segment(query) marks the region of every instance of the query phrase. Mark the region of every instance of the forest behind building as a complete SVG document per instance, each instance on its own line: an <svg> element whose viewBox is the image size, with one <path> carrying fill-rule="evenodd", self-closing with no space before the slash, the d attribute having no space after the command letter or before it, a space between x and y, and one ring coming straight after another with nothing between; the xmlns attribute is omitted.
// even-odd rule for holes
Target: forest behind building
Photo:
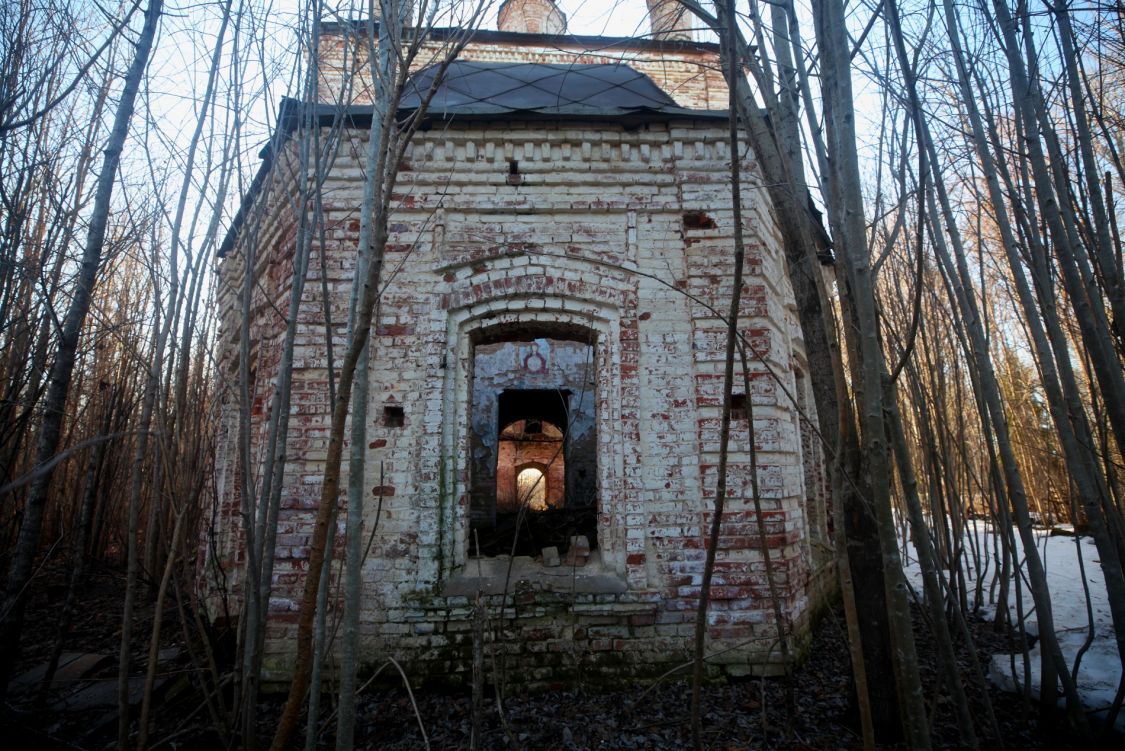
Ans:
<svg viewBox="0 0 1125 751"><path fill-rule="evenodd" d="M415 684L393 655L376 665L360 659L360 577L368 543L359 466L370 439L367 373L381 355L370 334L391 267L384 263L398 174L421 120L399 117L410 75L425 62L444 72L479 29L496 29L494 0L215 0L181 5L158 0L12 0L0 6L0 563L0 695L4 724L25 747L369 747L570 748L743 748L1001 747L1016 724L1035 741L1114 746L1125 689L1125 260L1121 238L1125 176L1125 9L1120 0L770 0L559 2L574 35L650 37L648 10L680 14L697 39L716 44L728 90L730 153L750 153L777 225L807 356L815 413L804 425L820 445L831 500L830 577L838 593L809 648L801 648L768 576L781 676L725 688L706 680L709 595L727 490L724 459L732 431L757 429L736 367L756 346L739 321L745 247L736 233L726 336L718 479L699 527L707 557L694 616L695 658L654 683L555 692L549 721L496 676L490 627L505 615L482 608L470 681L451 697ZM344 310L325 308L331 416L290 685L262 680L285 448L297 314L285 317L281 364L267 410L270 452L250 458L249 424L256 409L250 344L232 367L219 369L219 257L232 226L255 227L240 210L277 135L286 97L321 102L319 128L295 126L297 188L281 197L302 220L294 248L293 304L315 280L326 231L322 183L346 120L321 95L320 25L346 23L357 29L354 66L372 82L354 277ZM247 567L246 592L216 621L200 601L200 579L225 575L207 562L221 502L215 481L224 403L236 404L240 537ZM81 716L56 679L79 654L96 654L105 703ZM603 690L597 733L565 718ZM231 290L247 333L255 290ZM731 186L742 185L741 160L730 159ZM820 678L831 638L833 681ZM1062 592L1059 571L1081 583Z"/></svg>

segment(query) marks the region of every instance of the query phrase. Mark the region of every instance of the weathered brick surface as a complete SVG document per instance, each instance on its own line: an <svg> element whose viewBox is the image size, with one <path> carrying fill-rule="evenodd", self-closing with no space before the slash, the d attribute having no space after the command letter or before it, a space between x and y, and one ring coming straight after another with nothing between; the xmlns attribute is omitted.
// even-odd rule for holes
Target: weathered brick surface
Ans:
<svg viewBox="0 0 1125 751"><path fill-rule="evenodd" d="M721 122L682 120L627 129L608 123L505 122L456 124L419 133L406 155L394 196L382 300L372 343L364 534L379 524L364 569L362 636L365 659L376 663L388 654L408 663L416 674L463 678L471 657L471 595L483 588L490 615L490 635L515 681L546 686L581 678L658 672L689 653L717 476L725 329L722 321L731 293L733 233L726 128ZM470 390L474 340L538 326L567 326L593 336L597 457L598 550L592 563L574 576L547 576L535 561L518 564L505 596L492 591L469 554ZM744 157L747 261L741 329L748 342L748 401L753 410L762 523L786 617L800 629L830 583L830 522L825 506L823 458L796 405L814 420L803 350L778 236L752 157ZM316 237L297 325L290 416L266 663L275 679L286 674L330 427L328 334L339 366L355 261L366 132L347 130L325 186L325 245ZM220 564L236 598L242 586L238 408L240 314L247 248L255 248L249 327L252 485L258 487L284 328L298 227L287 182L300 132L278 153L272 189L262 192L236 247L220 263L222 326L219 371L225 387L215 538L200 541L202 571ZM778 655L751 481L749 428L745 415L732 422L727 507L719 543L709 623L710 649L723 652L714 662L732 672L767 670ZM713 107L716 94L708 71L672 87L688 103ZM535 59L575 54L573 50L469 50L473 54ZM518 155L522 184L508 184L508 161ZM674 72L681 61L674 55L651 63ZM401 427L387 421L384 408L402 408ZM735 392L745 393L742 364L736 364ZM204 576L204 590L215 603L214 576Z"/></svg>

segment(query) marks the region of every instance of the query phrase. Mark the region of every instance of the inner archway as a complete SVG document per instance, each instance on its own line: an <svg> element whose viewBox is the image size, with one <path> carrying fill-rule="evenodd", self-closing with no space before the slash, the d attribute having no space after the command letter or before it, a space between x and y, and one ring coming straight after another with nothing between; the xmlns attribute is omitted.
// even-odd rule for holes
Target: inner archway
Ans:
<svg viewBox="0 0 1125 751"><path fill-rule="evenodd" d="M560 427L550 422L534 418L518 420L509 424L500 431L497 461L496 482L497 511L501 513L515 512L524 509L529 513L539 513L564 508L566 468L564 433Z"/></svg>
<svg viewBox="0 0 1125 751"><path fill-rule="evenodd" d="M546 492L547 483L545 473L537 467L527 466L519 470L516 479L516 492L520 503L526 505L528 509L534 512L547 511Z"/></svg>

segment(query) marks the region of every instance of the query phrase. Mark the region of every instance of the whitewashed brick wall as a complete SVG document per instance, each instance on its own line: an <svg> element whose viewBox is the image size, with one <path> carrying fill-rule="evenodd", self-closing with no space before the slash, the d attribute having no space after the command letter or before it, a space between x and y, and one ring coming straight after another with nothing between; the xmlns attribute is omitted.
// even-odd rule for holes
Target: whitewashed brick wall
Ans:
<svg viewBox="0 0 1125 751"><path fill-rule="evenodd" d="M419 675L463 676L470 658L469 594L484 586L468 553L468 395L474 331L563 323L594 332L596 355L600 556L573 581L545 578L535 563L518 566L507 596L489 595L512 680L548 686L576 678L654 673L689 654L717 469L725 325L732 276L733 230L725 122L700 120L623 127L609 123L457 122L418 134L404 161L395 192L382 301L372 343L367 465L367 530L373 528L378 497L384 504L365 573L363 639L366 660L394 655ZM827 527L816 467L803 464L802 439L792 403L794 367L805 360L782 252L753 158L744 158L747 265L740 327L753 346L749 366L763 519L787 618L803 629L822 591L810 592L810 533L826 543ZM366 132L348 131L325 187L327 246L315 245L300 315L267 661L274 677L283 678L290 654L330 422L320 253L323 249L338 360L354 267ZM236 453L237 415L238 313L246 244L256 233L255 300L252 327L254 457L261 457L288 296L296 225L281 179L264 203L259 231L244 225L237 249L222 260L220 376L229 380L220 445L218 557L237 593L242 562ZM732 673L772 670L778 657L751 491L747 424L733 424L727 502L712 593L709 642L715 650L738 645L716 661ZM406 423L398 429L382 425L383 408L402 406ZM711 230L684 226L688 212L701 212L715 224ZM507 181L511 159L518 159L522 184ZM711 87L690 95L710 103ZM738 365L734 391L744 391ZM290 145L278 161L295 158Z"/></svg>

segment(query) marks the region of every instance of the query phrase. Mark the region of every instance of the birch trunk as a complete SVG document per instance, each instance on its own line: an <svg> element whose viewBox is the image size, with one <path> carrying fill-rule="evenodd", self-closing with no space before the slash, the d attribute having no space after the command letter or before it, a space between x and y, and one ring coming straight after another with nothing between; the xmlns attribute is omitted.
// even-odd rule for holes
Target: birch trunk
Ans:
<svg viewBox="0 0 1125 751"><path fill-rule="evenodd" d="M841 520L839 543L848 547L837 551L841 561L840 580L846 602L856 606L845 607L856 688L855 697L867 738L869 719L881 730L897 727L899 718L891 665L882 569L875 523L865 503L867 480L860 474L858 437L831 305L816 248L829 242L809 208L795 119L785 115L772 96L767 96L770 121L757 103L757 97L741 73L726 84L737 90L737 107L747 138L761 167L783 237L788 275L793 288L806 350L820 430L828 454L834 458L829 467L833 506ZM724 4L718 3L714 17L693 0L679 0L715 32L727 27ZM736 34L739 65L749 68L760 84L764 80L752 51L740 33ZM807 75L798 52L792 56L802 97L811 114L812 97ZM788 31L793 49L800 50L796 11L787 3ZM822 172L827 170L826 149L814 128L813 143Z"/></svg>
<svg viewBox="0 0 1125 751"><path fill-rule="evenodd" d="M1075 130L1089 199L1088 208L1093 218L1095 246L1091 256L1101 276L1113 315L1114 333L1119 347L1125 346L1125 280L1113 252L1114 246L1106 201L1099 178L1101 170L1094 153L1085 101L1084 86L1078 68L1080 57L1074 45L1074 35L1067 3L1062 0L1053 0L1051 6L1058 23L1064 69L1076 126Z"/></svg>
<svg viewBox="0 0 1125 751"><path fill-rule="evenodd" d="M1031 219L1018 211L1023 237L1022 247L1027 258L1035 292L1029 286L1017 246L1008 246L1009 265L1034 349L1049 412L1067 463L1067 471L1076 491L1098 551L1120 655L1125 667L1125 570L1123 566L1122 546L1125 542L1120 535L1120 511L1112 499L1106 478L1099 470L1094 437L1088 421L1082 393L1072 366L1070 344L1057 311L1057 299L1048 252ZM999 170L1011 195L1016 193L1006 170ZM990 117L987 126L994 143L998 137ZM997 164L1002 166L1002 154L997 152ZM1024 192L1029 196L1032 192L1029 184ZM1006 211L1001 207L1002 216L1007 217Z"/></svg>
<svg viewBox="0 0 1125 751"><path fill-rule="evenodd" d="M287 699L271 747L275 751L281 751L289 747L299 719L299 712L309 685L312 657L312 636L320 577L325 561L328 522L334 512L339 495L344 442L344 431L351 401L358 362L369 338L374 311L380 293L381 263L371 263L365 275L355 280L360 287L358 311L354 328L341 367L332 414L320 503L310 542L310 552L299 614L293 675ZM387 241L390 197L398 177L397 167L414 129L423 121L432 90L423 97L423 104L404 126L394 119L407 80L405 74L419 50L423 32L419 28L406 50L396 46L398 64L394 81L389 88L387 111L381 125L383 140L376 171L378 177L373 204L378 211L372 221L371 246L381 249ZM457 57L480 18L486 3L478 3L466 21L465 30L449 42L435 80L440 81L448 65ZM431 21L439 6L430 5Z"/></svg>
<svg viewBox="0 0 1125 751"><path fill-rule="evenodd" d="M996 442L1008 498L1012 508L1024 548L1044 651L1045 668L1049 665L1062 681L1072 722L1084 734L1089 734L1074 683L1070 680L1053 625L1051 601L1028 510L1027 497L1011 443L1008 426L1001 401L998 383L980 327L970 325L969 330L980 377L979 385ZM1005 248L1013 253L1017 247L1004 209L1005 203L968 76L968 72L961 49L959 25L951 0L943 0L947 26L963 101L968 114L978 155L981 160ZM963 257L958 257L958 272L961 279L971 278ZM970 295L963 295L963 305L968 309L975 308L975 302ZM1053 707L1044 706L1044 711L1053 711ZM973 319L980 321L979 314L974 314ZM1054 693L1053 686L1046 693Z"/></svg>
<svg viewBox="0 0 1125 751"><path fill-rule="evenodd" d="M703 678L709 597L725 502L735 355L743 280L745 251L742 224L741 162L735 88L729 86L730 98L729 132L731 163L731 194L734 238L733 283L727 323L719 454L713 510L695 624L693 677L690 709L693 746L696 751L703 751L701 694ZM739 75L734 26L734 0L727 0L726 10L728 22L722 40L727 80L732 80ZM747 400L752 399L752 394L746 393Z"/></svg>
<svg viewBox="0 0 1125 751"><path fill-rule="evenodd" d="M256 743L255 709L264 655L265 635L269 612L279 510L286 463L294 352L311 250L312 231L310 225L319 221L320 217L309 213L311 194L319 192L322 176L311 169L313 133L319 126L311 107L304 114L298 160L298 191L293 206L298 222L293 259L293 274L289 297L286 325L269 412L270 416L262 486L253 507L253 536L247 536L247 544L256 543L257 549L253 559L259 567L246 584L257 588L252 598L248 596L245 610L246 624L243 691L244 733L247 743ZM318 38L311 39L310 65L305 74L306 97L315 103L318 77L317 53ZM314 9L314 32L319 22L319 12Z"/></svg>
<svg viewBox="0 0 1125 751"><path fill-rule="evenodd" d="M344 618L341 645L340 681L336 739L336 751L350 751L354 747L356 690L356 677L359 659L359 619L362 603L363 521L369 389L369 365L372 343L369 336L364 342L357 362L351 408L351 431L349 455ZM385 215L387 207L375 207L376 188L382 174L379 169L384 137L381 127L387 115L388 85L394 74L390 49L392 38L401 39L402 25L398 0L382 0L376 33L374 7L370 9L367 39L373 89L373 111L366 156L366 171L357 252L356 278L365 278L371 266L382 267L384 246L371 246L372 232L377 210ZM354 288L349 317L349 340L354 331L359 302L359 288Z"/></svg>
<svg viewBox="0 0 1125 751"><path fill-rule="evenodd" d="M841 290L845 313L845 337L856 341L851 346L860 359L852 360L853 385L859 400L863 464L870 481L871 498L881 549L888 624L890 633L894 671L904 734L910 747L920 749L930 748L929 729L919 676L906 589L899 558L890 501L890 449L884 427L883 380L885 369L875 306L873 273L867 253L865 218L855 136L849 48L843 6L839 0L828 0L812 8L820 50L825 122L832 171L825 177L829 188L829 214L846 281Z"/></svg>
<svg viewBox="0 0 1125 751"><path fill-rule="evenodd" d="M1058 266L1079 326L1083 342L1094 365L1094 371L1119 447L1125 446L1125 376L1113 344L1114 339L1107 321L1103 304L1092 281L1092 275L1086 266L1085 251L1078 234L1074 215L1068 200L1069 186L1065 159L1061 152L1054 129L1047 115L1038 83L1038 64L1029 41L1027 49L1027 68L1020 52L1017 22L1005 3L993 1L1008 60L1012 95L1016 114L1024 128L1026 153L1035 183L1035 197L1058 260ZM1030 31L1025 31L1024 36L1030 39ZM1113 296L1121 294L1119 286Z"/></svg>

